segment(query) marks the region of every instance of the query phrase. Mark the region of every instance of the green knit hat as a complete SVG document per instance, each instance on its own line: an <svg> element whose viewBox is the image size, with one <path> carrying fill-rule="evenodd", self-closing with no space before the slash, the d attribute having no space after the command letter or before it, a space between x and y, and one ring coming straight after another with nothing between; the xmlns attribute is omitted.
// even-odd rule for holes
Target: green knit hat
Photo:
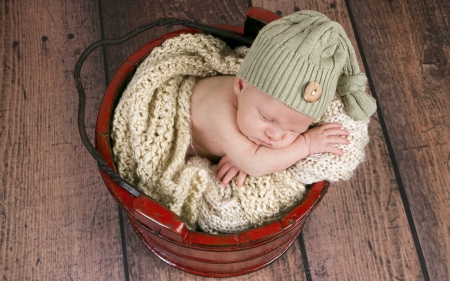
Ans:
<svg viewBox="0 0 450 281"><path fill-rule="evenodd" d="M365 92L366 76L360 72L353 47L341 25L328 19L325 15L315 11L300 11L270 23L261 29L239 70L237 76L284 103L297 111L316 119L322 116L334 97L337 90L343 101L348 114L357 121L369 118L376 110L376 101ZM309 95L305 96L305 90Z"/></svg>

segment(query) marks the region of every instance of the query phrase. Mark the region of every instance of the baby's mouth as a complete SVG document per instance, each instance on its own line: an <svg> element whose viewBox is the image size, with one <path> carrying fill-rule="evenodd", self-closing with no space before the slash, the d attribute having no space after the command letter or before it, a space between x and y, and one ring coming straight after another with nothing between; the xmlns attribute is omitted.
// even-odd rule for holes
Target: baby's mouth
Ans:
<svg viewBox="0 0 450 281"><path fill-rule="evenodd" d="M272 148L273 146L273 145L264 141L260 141L262 142L261 145L265 145L264 146Z"/></svg>
<svg viewBox="0 0 450 281"><path fill-rule="evenodd" d="M273 149L278 150L276 149L281 149L286 147L291 144L286 145L280 144L280 143L276 141L272 142L269 142L263 141L257 138L252 137L248 137L248 139L255 143L255 144Z"/></svg>
<svg viewBox="0 0 450 281"><path fill-rule="evenodd" d="M256 138L249 138L250 140L258 145L266 146L267 147L271 148L274 146L271 144Z"/></svg>

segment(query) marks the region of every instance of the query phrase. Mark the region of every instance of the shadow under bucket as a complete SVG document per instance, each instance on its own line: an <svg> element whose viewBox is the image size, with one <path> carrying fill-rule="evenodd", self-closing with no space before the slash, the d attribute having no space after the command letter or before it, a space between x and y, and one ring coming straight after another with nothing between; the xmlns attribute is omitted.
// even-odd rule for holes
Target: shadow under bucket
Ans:
<svg viewBox="0 0 450 281"><path fill-rule="evenodd" d="M258 30L266 23L280 17L269 11L251 7L247 13L247 19L245 27L222 25L204 26L187 21L178 22L174 19L162 19L137 29L116 40L104 40L96 42L86 49L80 57L74 73L77 86L80 96L79 120L80 135L87 149L99 163L101 176L111 195L126 213L133 228L140 239L153 253L167 263L179 269L197 275L215 277L227 277L240 275L256 271L277 259L289 248L296 239L302 228L305 221L319 203L328 189L329 183L325 181L314 183L308 187L301 201L278 220L260 227L234 234L216 235L188 230L180 217L165 207L138 191L117 174L111 148L110 129L115 105L140 62L156 47L169 38L174 37L182 33L192 33L205 32L221 37L220 30L228 32L224 41L233 43L233 38L226 37L231 33L256 35ZM91 144L85 130L84 119L85 94L80 79L80 72L82 64L91 51L99 46L121 43L151 27L166 24L178 24L193 27L170 33L145 45L131 55L121 66L109 85L105 94L98 114L95 137L96 148Z"/></svg>

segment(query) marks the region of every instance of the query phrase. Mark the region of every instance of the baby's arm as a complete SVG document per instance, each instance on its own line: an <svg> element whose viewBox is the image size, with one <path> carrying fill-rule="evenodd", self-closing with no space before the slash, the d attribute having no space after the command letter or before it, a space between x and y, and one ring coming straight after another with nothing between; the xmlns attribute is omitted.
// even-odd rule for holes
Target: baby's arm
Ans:
<svg viewBox="0 0 450 281"><path fill-rule="evenodd" d="M247 174L254 176L259 176L268 174L286 169L300 160L312 154L324 152L329 152L341 156L343 152L332 144L349 144L348 139L341 137L349 134L347 131L341 129L342 125L337 123L330 123L322 126L313 128L298 136L296 140L288 147L280 149L274 149L253 144L252 150L240 155L236 155L233 149L223 157L218 165L218 178L222 180L222 185L225 185L239 173L237 181L237 186L242 186Z"/></svg>

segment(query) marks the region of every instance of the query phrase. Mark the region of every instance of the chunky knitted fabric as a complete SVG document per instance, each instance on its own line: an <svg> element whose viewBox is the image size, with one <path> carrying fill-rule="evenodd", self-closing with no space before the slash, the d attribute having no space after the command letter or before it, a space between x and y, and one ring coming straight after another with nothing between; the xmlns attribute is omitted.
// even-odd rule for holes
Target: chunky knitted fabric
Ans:
<svg viewBox="0 0 450 281"><path fill-rule="evenodd" d="M199 228L208 233L234 233L270 222L280 217L282 213L302 198L306 184L326 179L332 181L349 178L353 170L364 158L364 148L367 143L367 121L355 121L346 114L339 98L335 99L319 122L341 122L350 133L351 145L339 147L346 152L344 156L340 157L328 153L312 155L286 170L261 177L247 177L243 187L237 189L235 180L223 188L216 176L216 166L211 164L209 160L198 157L184 158L191 141L190 124L190 96L194 85L199 78L214 75L235 75L248 49L243 47L232 50L222 41L209 35L201 34L184 34L166 41L158 47L142 62L125 90L115 111L111 136L114 142L113 151L118 170L121 176L135 185L141 191L179 215L190 229Z"/></svg>

